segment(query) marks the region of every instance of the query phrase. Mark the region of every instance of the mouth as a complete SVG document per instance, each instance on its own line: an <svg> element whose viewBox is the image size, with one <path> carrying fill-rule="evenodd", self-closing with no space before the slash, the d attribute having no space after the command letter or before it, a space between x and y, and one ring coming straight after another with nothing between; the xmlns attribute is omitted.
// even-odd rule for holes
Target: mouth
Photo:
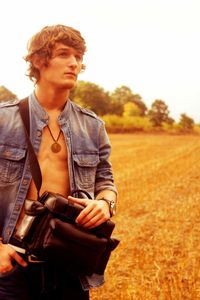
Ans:
<svg viewBox="0 0 200 300"><path fill-rule="evenodd" d="M63 73L68 76L72 76L76 78L77 77L76 73L70 72L65 72L67 73Z"/></svg>

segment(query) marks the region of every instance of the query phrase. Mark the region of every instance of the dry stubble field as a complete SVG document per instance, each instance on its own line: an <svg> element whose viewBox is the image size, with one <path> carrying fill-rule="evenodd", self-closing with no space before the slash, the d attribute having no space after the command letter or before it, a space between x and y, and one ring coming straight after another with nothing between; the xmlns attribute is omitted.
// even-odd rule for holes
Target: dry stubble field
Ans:
<svg viewBox="0 0 200 300"><path fill-rule="evenodd" d="M106 282L103 287L91 291L91 300L157 300L193 300L200 299L200 137L196 136L134 135L117 135L110 135L113 149L111 159L115 176L115 180L119 191L118 212L114 219L117 225L113 234L122 240L117 249L113 252L106 271Z"/></svg>

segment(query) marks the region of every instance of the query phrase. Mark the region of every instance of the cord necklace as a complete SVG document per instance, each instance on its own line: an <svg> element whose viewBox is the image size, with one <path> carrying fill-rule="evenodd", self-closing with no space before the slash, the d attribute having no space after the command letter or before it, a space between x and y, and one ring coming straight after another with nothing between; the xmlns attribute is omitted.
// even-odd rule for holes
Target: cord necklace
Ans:
<svg viewBox="0 0 200 300"><path fill-rule="evenodd" d="M49 126L47 124L47 127L52 138L54 142L51 146L51 149L53 153L57 153L61 151L61 146L58 142L62 131L60 130L62 129L60 129L57 139L55 139Z"/></svg>

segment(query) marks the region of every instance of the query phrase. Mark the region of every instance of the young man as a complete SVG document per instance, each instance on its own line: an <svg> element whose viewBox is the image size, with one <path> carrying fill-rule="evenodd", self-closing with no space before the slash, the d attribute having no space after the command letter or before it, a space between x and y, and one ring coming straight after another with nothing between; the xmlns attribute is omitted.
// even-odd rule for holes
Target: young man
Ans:
<svg viewBox="0 0 200 300"><path fill-rule="evenodd" d="M69 100L69 92L75 85L78 75L83 68L83 56L86 49L85 42L78 30L62 25L45 27L31 39L28 45L28 53L25 59L29 64L29 77L35 82L35 90L29 97L30 123L30 137L40 165L43 180L41 189L41 193L47 190L61 194L75 202L81 204L85 207L76 220L79 225L88 228L96 227L111 217L114 213L114 208L116 200L116 189L114 185L111 166L108 160L110 153L110 144L103 123L95 114L80 107ZM27 155L27 146L22 123L19 113L19 101L1 104L0 112L0 229L2 240L0 247L0 299L6 300L61 299L78 300L89 299L89 288L102 284L102 278L94 275L81 280L51 264L26 261L23 247L12 238L24 215L24 205L25 198L37 200L37 191L31 175ZM94 200L83 199L71 197L70 192L75 189L87 190Z"/></svg>

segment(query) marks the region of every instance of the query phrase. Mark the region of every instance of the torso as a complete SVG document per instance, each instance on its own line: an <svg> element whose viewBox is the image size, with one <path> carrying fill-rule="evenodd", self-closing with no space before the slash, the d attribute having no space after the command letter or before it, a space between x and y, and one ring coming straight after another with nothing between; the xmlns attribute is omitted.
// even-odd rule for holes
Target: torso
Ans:
<svg viewBox="0 0 200 300"><path fill-rule="evenodd" d="M61 151L57 153L52 152L51 146L54 142L47 128L46 127L43 131L42 141L40 147L39 153L37 158L41 169L43 179L40 194L42 194L45 190L59 193L67 197L70 193L69 188L69 179L68 166L67 159L68 161L67 150L67 146L65 142L63 134L62 133L59 139L59 143L61 146ZM27 196L28 199L37 199L37 193L33 180L30 185L29 190ZM53 129L51 133L60 131L53 131ZM58 135L53 134L55 138Z"/></svg>
<svg viewBox="0 0 200 300"><path fill-rule="evenodd" d="M61 194L66 197L70 194L69 178L68 165L68 151L66 143L62 132L60 136L58 141L62 149L57 153L52 152L51 146L54 142L47 127L45 127L42 134L42 138L40 147L39 152L37 157L41 169L42 175L42 186L40 191L40 195L45 191L50 191L55 192ZM34 183L32 179L26 198L29 199L37 200L37 191ZM56 139L59 133L60 128L55 118L54 117L55 121L50 121L49 126L55 139ZM18 220L17 227L21 221L24 214L24 209L22 209L20 216Z"/></svg>

